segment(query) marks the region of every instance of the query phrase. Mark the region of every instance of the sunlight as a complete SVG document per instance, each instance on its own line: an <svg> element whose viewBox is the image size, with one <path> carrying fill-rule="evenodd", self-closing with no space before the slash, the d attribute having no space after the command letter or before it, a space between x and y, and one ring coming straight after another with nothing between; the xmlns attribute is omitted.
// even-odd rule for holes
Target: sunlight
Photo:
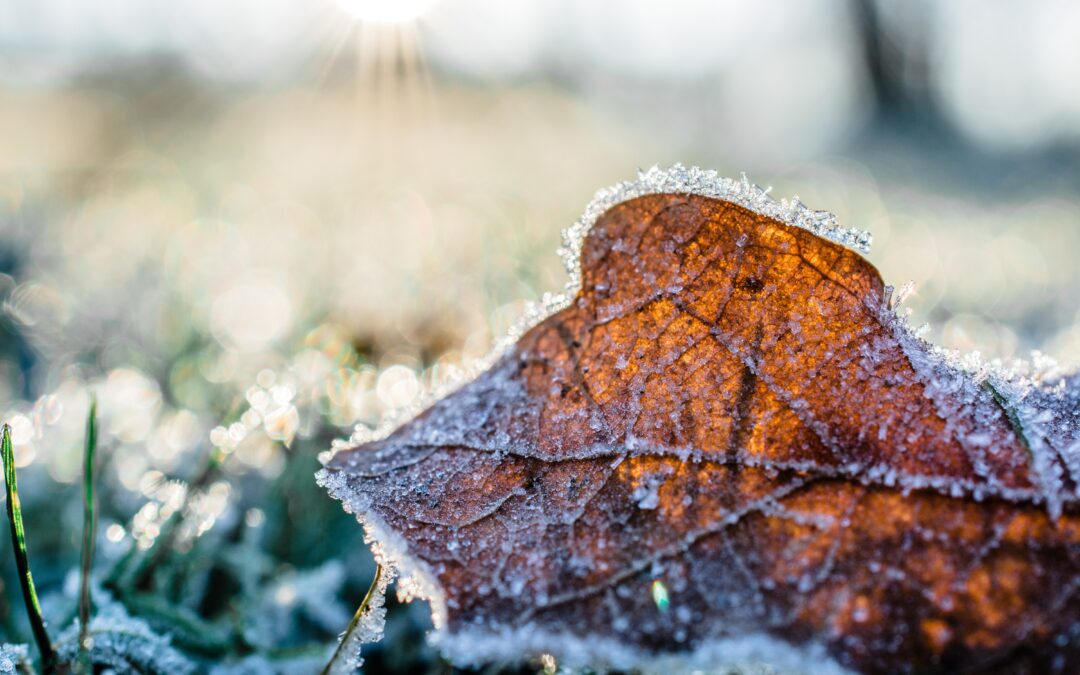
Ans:
<svg viewBox="0 0 1080 675"><path fill-rule="evenodd" d="M381 23L403 23L417 20L434 4L434 0L336 0L338 5L358 21Z"/></svg>
<svg viewBox="0 0 1080 675"><path fill-rule="evenodd" d="M429 137L425 131L433 116L431 96L431 79L422 49L420 20L435 6L437 0L334 0L333 11L326 12L321 29L325 46L317 82L321 84L337 81L352 89L354 112L346 143L357 143L369 161L388 163L410 161L411 153L423 152L418 139Z"/></svg>

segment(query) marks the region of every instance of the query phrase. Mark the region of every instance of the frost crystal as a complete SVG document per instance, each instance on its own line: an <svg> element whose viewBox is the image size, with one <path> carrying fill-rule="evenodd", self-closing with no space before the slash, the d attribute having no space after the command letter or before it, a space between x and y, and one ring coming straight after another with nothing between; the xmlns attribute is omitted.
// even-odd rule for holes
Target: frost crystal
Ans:
<svg viewBox="0 0 1080 675"><path fill-rule="evenodd" d="M93 664L111 669L118 675L144 675L148 674L181 675L194 672L196 666L171 646L169 637L155 634L146 622L128 615L123 606L115 602L108 602L99 606L90 624L89 637L90 643L90 657ZM71 662L75 660L79 651L78 638L79 628L77 620L59 636L57 653L61 660Z"/></svg>
<svg viewBox="0 0 1080 675"><path fill-rule="evenodd" d="M13 675L18 672L18 667L28 661L28 649L27 645L2 644L0 647L0 675Z"/></svg>
<svg viewBox="0 0 1080 675"><path fill-rule="evenodd" d="M750 182L744 173L739 180L724 177L715 171L675 164L669 170L654 166L646 171L639 171L637 180L624 182L598 191L579 219L563 233L564 246L560 250L570 278L566 297L573 298L580 286L580 257L582 244L595 223L608 209L620 203L649 194L689 194L715 198L730 202L793 226L801 227L825 238L863 253L868 253L872 242L872 234L861 230L841 227L833 213L809 209L797 198L776 200L769 195L771 188L762 188Z"/></svg>
<svg viewBox="0 0 1080 675"><path fill-rule="evenodd" d="M363 665L362 646L382 640L386 618L385 598L388 587L394 576L393 570L385 567L379 575L376 585L368 599L367 604L351 632L341 635L340 639L345 641L343 649L347 657L334 662L331 675L350 675Z"/></svg>
<svg viewBox="0 0 1080 675"><path fill-rule="evenodd" d="M911 289L906 284L893 299L890 307L881 316L883 324L889 327L916 369L927 383L927 394L937 402L943 417L962 409L975 412L982 426L963 431L953 425L950 433L960 433L979 471L986 471L985 462L977 458L992 456L1002 439L986 431L996 418L1004 416L1026 447L1034 475L1038 480L1038 492L1025 497L1045 505L1050 516L1057 519L1062 513L1064 503L1080 499L1080 373L1039 352L1033 352L1030 360L1017 359L1007 363L998 361L984 362L978 352L964 354L944 349L923 339L919 330L912 329L898 305ZM1026 496L990 482L989 494L1022 499ZM955 492L983 497L988 493L955 481L950 488ZM930 484L926 478L900 476L899 481L915 490ZM987 409L979 403L985 400L988 392L997 407Z"/></svg>

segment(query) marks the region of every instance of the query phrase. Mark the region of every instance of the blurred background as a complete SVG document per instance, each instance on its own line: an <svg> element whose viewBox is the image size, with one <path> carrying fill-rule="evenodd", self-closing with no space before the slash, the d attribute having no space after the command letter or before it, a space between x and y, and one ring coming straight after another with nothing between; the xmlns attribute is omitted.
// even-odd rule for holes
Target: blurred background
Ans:
<svg viewBox="0 0 1080 675"><path fill-rule="evenodd" d="M633 177L637 168L683 162L750 178L875 235L870 258L890 284L915 281L912 324L930 323L928 338L946 347L1008 360L1038 350L1067 363L1080 361L1080 5L1069 0L932 2L689 0L662 2L582 0L0 0L0 411L14 427L18 463L53 486L76 481L88 388L100 396L111 498L104 510L106 547L152 544L167 479L188 476L207 447L224 453L224 476L208 522L262 523L269 487L290 471L309 481L316 453L360 422L370 425L481 358L529 301L561 288L566 278L556 253L560 230L574 221L596 189ZM294 540L277 559L300 566L334 555L316 545L297 560ZM79 506L72 503L69 532L57 534L56 551L78 539Z"/></svg>

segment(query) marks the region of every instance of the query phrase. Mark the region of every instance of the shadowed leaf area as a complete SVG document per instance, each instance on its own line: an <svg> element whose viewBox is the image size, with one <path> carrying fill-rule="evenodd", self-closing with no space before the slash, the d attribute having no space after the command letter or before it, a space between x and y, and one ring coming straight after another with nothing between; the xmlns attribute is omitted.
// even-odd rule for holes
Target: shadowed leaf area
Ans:
<svg viewBox="0 0 1080 675"><path fill-rule="evenodd" d="M602 216L583 242L581 290L569 305L531 329L491 369L381 441L337 453L328 465L353 508L401 536L412 556L426 563L445 594L448 635L551 634L531 644L560 655L559 635L625 647L640 656L692 651L717 640L764 634L794 646L817 643L842 665L861 671L1077 672L1080 654L1073 626L1080 621L1080 512L1077 507L1077 377L1004 397L986 377L962 370L911 334L890 306L888 290L871 264L838 244L724 201L691 195L650 195L619 204Z"/></svg>

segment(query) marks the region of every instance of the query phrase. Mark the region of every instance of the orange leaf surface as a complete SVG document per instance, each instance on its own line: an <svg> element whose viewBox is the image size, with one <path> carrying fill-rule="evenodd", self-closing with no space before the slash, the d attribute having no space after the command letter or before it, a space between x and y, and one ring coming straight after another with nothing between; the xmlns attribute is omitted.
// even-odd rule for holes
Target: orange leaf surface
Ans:
<svg viewBox="0 0 1080 675"><path fill-rule="evenodd" d="M664 189L650 195L647 180L600 214L581 242L579 286L563 307L533 326L485 372L382 439L335 453L320 478L365 524L385 562L397 565L421 595L432 598L443 649L459 662L546 652L573 662L615 667L767 660L816 673L832 667L880 673L931 669L1015 672L1075 672L1080 666L1080 509L1080 423L1076 376L1009 377L992 370L963 368L911 334L890 303L890 290L862 256L799 225L774 213L781 207L754 190Z"/></svg>

